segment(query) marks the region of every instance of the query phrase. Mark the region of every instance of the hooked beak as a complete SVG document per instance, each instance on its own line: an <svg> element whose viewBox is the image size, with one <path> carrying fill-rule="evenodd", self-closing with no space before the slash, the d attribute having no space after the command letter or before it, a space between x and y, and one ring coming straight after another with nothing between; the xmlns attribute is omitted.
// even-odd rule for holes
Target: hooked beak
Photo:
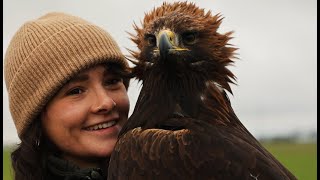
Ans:
<svg viewBox="0 0 320 180"><path fill-rule="evenodd" d="M175 33L169 30L161 30L158 35L157 39L158 45L157 43L160 52L160 56L162 59L166 59L167 55L173 53L177 51L188 51L188 49L183 48L179 48L178 45L176 35Z"/></svg>
<svg viewBox="0 0 320 180"><path fill-rule="evenodd" d="M171 31L167 30L163 30L159 32L158 39L158 47L160 52L160 56L162 57L166 57L170 49L173 49L174 43L174 41L173 41L175 37L174 38L175 34Z"/></svg>

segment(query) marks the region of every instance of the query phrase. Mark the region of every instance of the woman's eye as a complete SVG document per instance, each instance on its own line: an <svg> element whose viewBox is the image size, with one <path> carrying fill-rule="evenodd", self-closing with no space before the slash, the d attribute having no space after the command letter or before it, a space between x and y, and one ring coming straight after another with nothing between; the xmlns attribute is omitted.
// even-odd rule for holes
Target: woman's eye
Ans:
<svg viewBox="0 0 320 180"><path fill-rule="evenodd" d="M67 92L67 95L75 95L80 94L84 92L81 88L75 88L71 89L71 90Z"/></svg>
<svg viewBox="0 0 320 180"><path fill-rule="evenodd" d="M191 45L195 43L197 38L197 33L193 32L185 32L187 33L183 33L182 36L183 42L188 45Z"/></svg>
<svg viewBox="0 0 320 180"><path fill-rule="evenodd" d="M114 78L107 80L106 85L116 85L122 82L122 78Z"/></svg>
<svg viewBox="0 0 320 180"><path fill-rule="evenodd" d="M156 37L154 35L150 34L149 34L145 36L145 38L149 46L156 46Z"/></svg>

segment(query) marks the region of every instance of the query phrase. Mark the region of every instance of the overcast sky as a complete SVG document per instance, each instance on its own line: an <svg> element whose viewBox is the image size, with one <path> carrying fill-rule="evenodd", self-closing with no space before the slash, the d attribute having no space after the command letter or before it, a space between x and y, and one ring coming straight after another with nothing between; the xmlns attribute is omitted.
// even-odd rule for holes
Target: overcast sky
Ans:
<svg viewBox="0 0 320 180"><path fill-rule="evenodd" d="M267 0L263 1L249 0L193 0L199 6L215 13L220 13L225 17L219 32L234 31L234 39L230 42L238 48L239 59L231 69L237 77L237 86L232 86L234 95L230 97L235 112L246 127L257 137L289 134L295 132L307 133L316 130L317 82L316 72L317 56L316 28L317 14L317 0ZM98 25L108 31L118 43L124 55L130 55L125 48L133 49L137 48L128 38L127 32L133 32L133 21L139 25L145 13L162 4L163 0L119 0L115 1L99 0L90 1L86 0L4 0L3 25L3 46L4 54L13 35L24 22L37 18L51 11L63 12L78 16ZM3 140L4 144L19 142L13 122L11 118L8 106L8 97L5 85L3 81ZM140 88L136 81L132 81L128 91L131 103L130 115L134 107Z"/></svg>

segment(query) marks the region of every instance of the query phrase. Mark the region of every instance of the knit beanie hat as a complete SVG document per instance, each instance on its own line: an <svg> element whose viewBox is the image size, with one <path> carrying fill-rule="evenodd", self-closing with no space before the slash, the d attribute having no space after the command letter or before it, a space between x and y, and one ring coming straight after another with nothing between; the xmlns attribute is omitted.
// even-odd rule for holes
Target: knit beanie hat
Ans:
<svg viewBox="0 0 320 180"><path fill-rule="evenodd" d="M75 75L81 71L95 65L108 62L120 63L125 69L128 65L118 46L111 36L101 28L80 18L67 14L54 12L45 15L35 20L27 22L16 32L9 45L4 60L4 69L5 81L9 97L9 108L17 130L19 138L24 133L30 123L37 117L44 107L56 92L69 80Z"/></svg>

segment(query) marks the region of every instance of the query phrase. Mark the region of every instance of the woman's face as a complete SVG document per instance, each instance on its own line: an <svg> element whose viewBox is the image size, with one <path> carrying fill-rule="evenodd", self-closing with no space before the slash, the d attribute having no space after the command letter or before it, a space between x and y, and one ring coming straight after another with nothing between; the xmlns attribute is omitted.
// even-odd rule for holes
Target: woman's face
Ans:
<svg viewBox="0 0 320 180"><path fill-rule="evenodd" d="M87 166L89 162L93 161L98 158L110 156L114 148L119 133L123 125L127 119L129 108L129 101L125 87L123 83L122 78L109 72L103 65L98 65L79 74L66 84L62 88L58 93L47 105L45 109L42 113L42 123L46 133L51 140L64 152L63 157L74 162L80 166Z"/></svg>

